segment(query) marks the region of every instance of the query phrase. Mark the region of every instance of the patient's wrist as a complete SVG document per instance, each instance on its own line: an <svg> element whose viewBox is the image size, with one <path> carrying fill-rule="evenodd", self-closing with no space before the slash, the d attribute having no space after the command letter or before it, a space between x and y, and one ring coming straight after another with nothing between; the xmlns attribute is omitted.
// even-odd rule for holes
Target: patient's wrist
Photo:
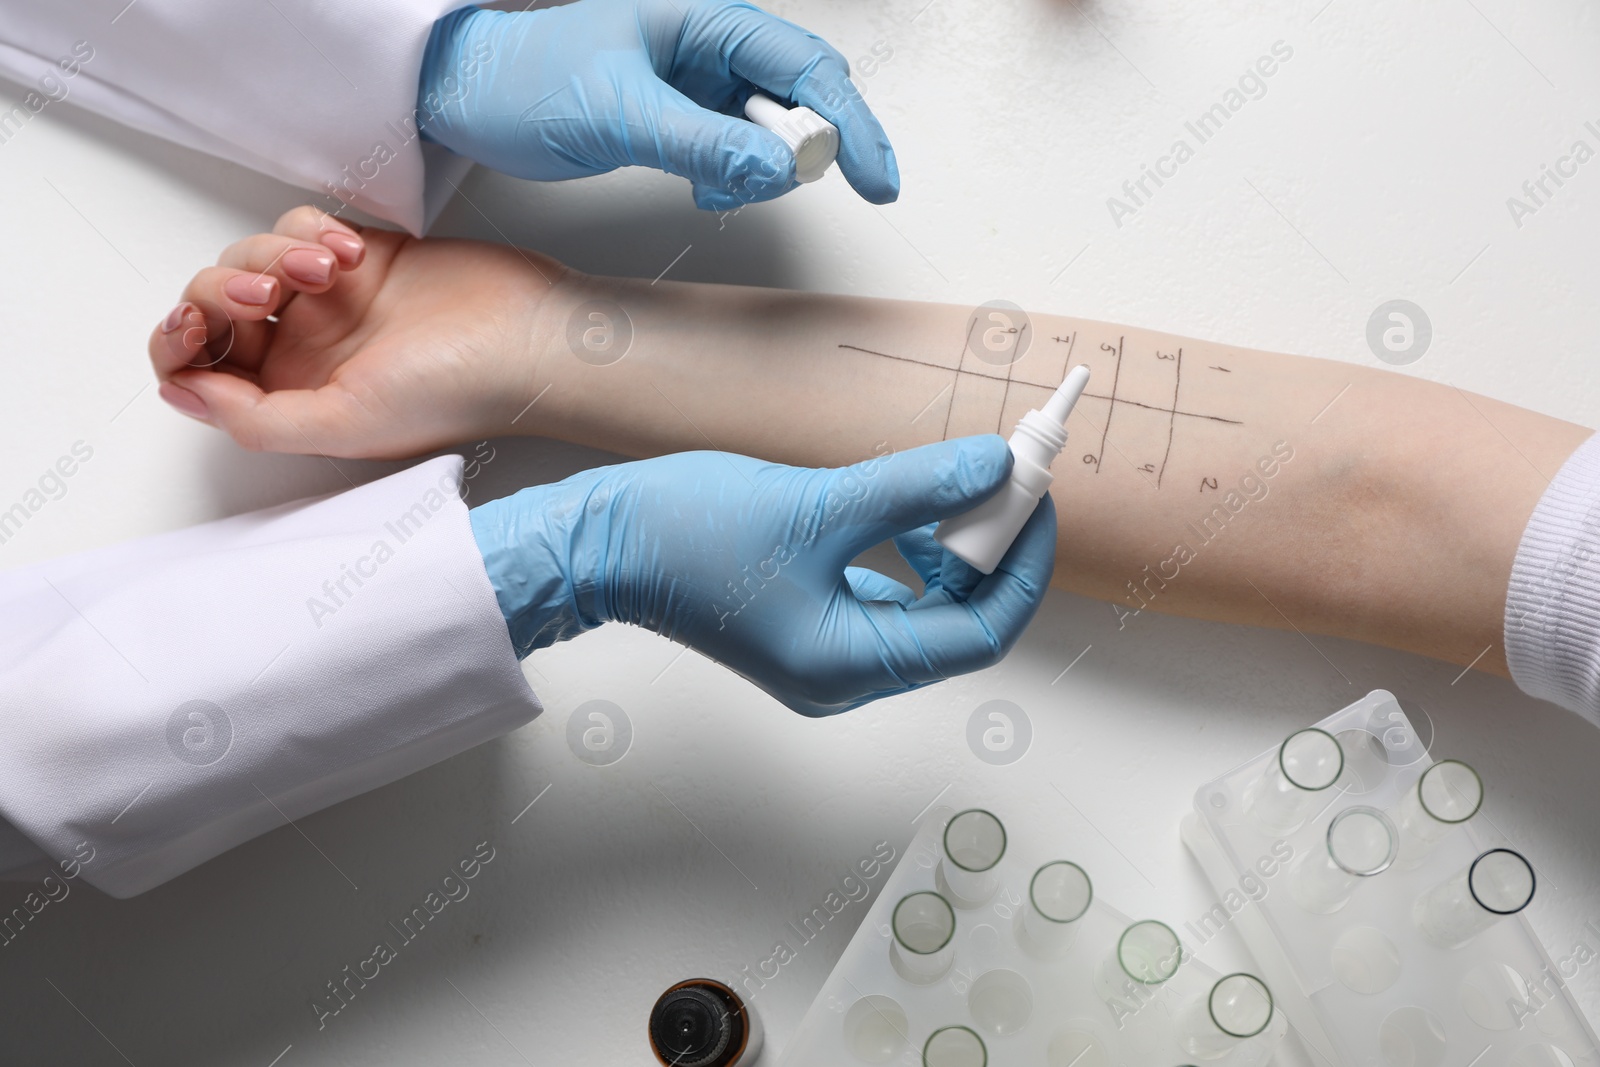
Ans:
<svg viewBox="0 0 1600 1067"><path fill-rule="evenodd" d="M478 438L513 435L564 436L553 427L551 417L561 405L563 391L551 375L560 373L560 356L565 349L561 334L566 313L558 307L561 291L581 282L582 275L535 251L487 242L457 242L479 261L470 265L476 275L493 279L492 290L480 293L481 320L459 339L460 362L442 367L442 373L467 376L467 382L451 382L452 389L464 389L471 402L470 434Z"/></svg>
<svg viewBox="0 0 1600 1067"><path fill-rule="evenodd" d="M595 372L611 367L614 373L627 373L627 368L614 368L632 347L633 327L630 317L611 299L596 278L542 258L527 267L541 290L538 301L531 303L525 333L518 348L507 353L510 366L503 378L506 384L493 409L494 426L485 433L548 437L590 445L606 424L614 424L617 412L607 410L595 387Z"/></svg>

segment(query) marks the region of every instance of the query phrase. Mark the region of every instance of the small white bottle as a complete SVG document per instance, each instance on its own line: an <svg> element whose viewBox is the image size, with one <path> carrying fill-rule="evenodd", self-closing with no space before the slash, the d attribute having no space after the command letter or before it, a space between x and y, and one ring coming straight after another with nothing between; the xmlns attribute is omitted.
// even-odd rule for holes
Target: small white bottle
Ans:
<svg viewBox="0 0 1600 1067"><path fill-rule="evenodd" d="M983 574L992 573L1053 481L1049 466L1066 445L1068 434L1064 424L1089 381L1089 368L1084 364L1072 369L1041 410L1029 410L1018 423L1008 442L1014 461L1009 480L995 495L970 511L943 521L935 531L935 540Z"/></svg>
<svg viewBox="0 0 1600 1067"><path fill-rule="evenodd" d="M787 143L796 159L796 180L801 183L809 183L820 179L834 162L840 146L840 136L837 128L808 107L787 108L767 96L757 93L750 96L745 105L745 115L753 122L774 133Z"/></svg>

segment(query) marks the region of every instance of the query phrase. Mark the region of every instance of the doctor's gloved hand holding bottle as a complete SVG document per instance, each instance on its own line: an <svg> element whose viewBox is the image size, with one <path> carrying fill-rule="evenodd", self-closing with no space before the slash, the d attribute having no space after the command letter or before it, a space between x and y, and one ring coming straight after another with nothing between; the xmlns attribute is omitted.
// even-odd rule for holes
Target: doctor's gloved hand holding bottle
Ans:
<svg viewBox="0 0 1600 1067"><path fill-rule="evenodd" d="M725 211L782 195L797 184L795 155L779 135L743 118L746 101L756 92L809 108L838 129L840 171L863 198L878 205L897 199L899 172L887 135L851 82L845 57L819 37L749 4L730 0L583 0L536 11L505 12L466 7L438 20L423 59L418 105L422 137L514 177L545 181L591 176L636 164L689 178L699 208Z"/></svg>
<svg viewBox="0 0 1600 1067"><path fill-rule="evenodd" d="M1014 645L1042 602L1052 575L1056 537L1055 507L1047 497L1038 506L993 574L983 575L933 541L937 521L969 510L994 494L1009 478L1012 457L1002 437L987 434L891 453L835 470L792 467L721 452L685 453L592 470L477 507L470 512L473 530L519 657L609 621L633 623L683 643L734 670L793 710L809 716L828 715L994 664ZM859 553L890 538L924 583L921 595L884 574L849 565Z"/></svg>

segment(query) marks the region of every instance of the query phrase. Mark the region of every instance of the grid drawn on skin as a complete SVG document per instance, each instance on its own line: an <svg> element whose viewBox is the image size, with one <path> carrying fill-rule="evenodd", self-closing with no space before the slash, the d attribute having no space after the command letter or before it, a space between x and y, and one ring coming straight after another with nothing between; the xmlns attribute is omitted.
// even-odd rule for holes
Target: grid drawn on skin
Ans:
<svg viewBox="0 0 1600 1067"><path fill-rule="evenodd" d="M1092 453L1094 473L1100 473L1112 418L1120 404L1168 415L1167 440L1159 468L1145 472L1156 475L1155 486L1159 488L1171 454L1178 416L1233 425L1244 425L1243 421L1207 413L1183 410L1179 405L1183 351L1181 346L1175 350L1173 395L1170 405L1149 404L1124 398L1118 393L1125 336L1119 336L1115 347L1102 342L1101 349L1114 356L1116 363L1110 394L1085 391L1083 397L1109 401L1108 415L1100 431L1100 441L1097 451ZM952 377L941 438L947 440L958 387L963 375L1005 382L994 432L1003 435L1005 411L1012 385L1040 390L1048 396L1056 387L1015 377L1012 370L1020 360L1012 360L1005 365L1005 374L966 367L971 335L977 323L975 319L970 322L956 366L881 351L847 343L838 343L837 348L952 372ZM1070 364L1079 331L1075 330L1066 336L1054 335L1050 341L1068 345L1063 367ZM1219 366L1211 369L1232 373ZM1020 332L1014 346L1021 343Z"/></svg>
<svg viewBox="0 0 1600 1067"><path fill-rule="evenodd" d="M1124 336L1119 335L1114 351L1116 361L1113 375L1108 412L1102 429L1099 449L1096 455L1094 465L1094 473L1098 476L1103 466L1103 457L1110 430L1116 411L1124 342ZM1108 343L1102 342L1101 351L1113 351Z"/></svg>
<svg viewBox="0 0 1600 1067"><path fill-rule="evenodd" d="M1010 388L1013 380L1012 370L1021 359L1016 354L1023 343L1023 332L1033 330L1029 320L1015 336L1012 347L1012 358L1005 363L1006 369L1005 387L1002 393L1000 409L996 422L996 435L1001 433L1005 409L1009 399Z"/></svg>
<svg viewBox="0 0 1600 1067"><path fill-rule="evenodd" d="M1160 487L1171 451L1175 429L1179 395L1181 389L1183 348L1179 346L1176 351L1175 358L1174 384L1172 406L1169 412L1167 441L1157 478L1157 488Z"/></svg>

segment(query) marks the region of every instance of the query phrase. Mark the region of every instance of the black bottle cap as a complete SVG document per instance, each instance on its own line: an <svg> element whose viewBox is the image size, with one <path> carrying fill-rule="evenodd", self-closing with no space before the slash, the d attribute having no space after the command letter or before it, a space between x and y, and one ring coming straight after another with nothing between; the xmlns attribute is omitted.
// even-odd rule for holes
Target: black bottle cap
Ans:
<svg viewBox="0 0 1600 1067"><path fill-rule="evenodd" d="M748 1036L742 1005L725 985L706 979L695 979L675 985L662 994L651 1011L649 1032L652 1048L660 1062L671 1067L728 1067L743 1053Z"/></svg>

